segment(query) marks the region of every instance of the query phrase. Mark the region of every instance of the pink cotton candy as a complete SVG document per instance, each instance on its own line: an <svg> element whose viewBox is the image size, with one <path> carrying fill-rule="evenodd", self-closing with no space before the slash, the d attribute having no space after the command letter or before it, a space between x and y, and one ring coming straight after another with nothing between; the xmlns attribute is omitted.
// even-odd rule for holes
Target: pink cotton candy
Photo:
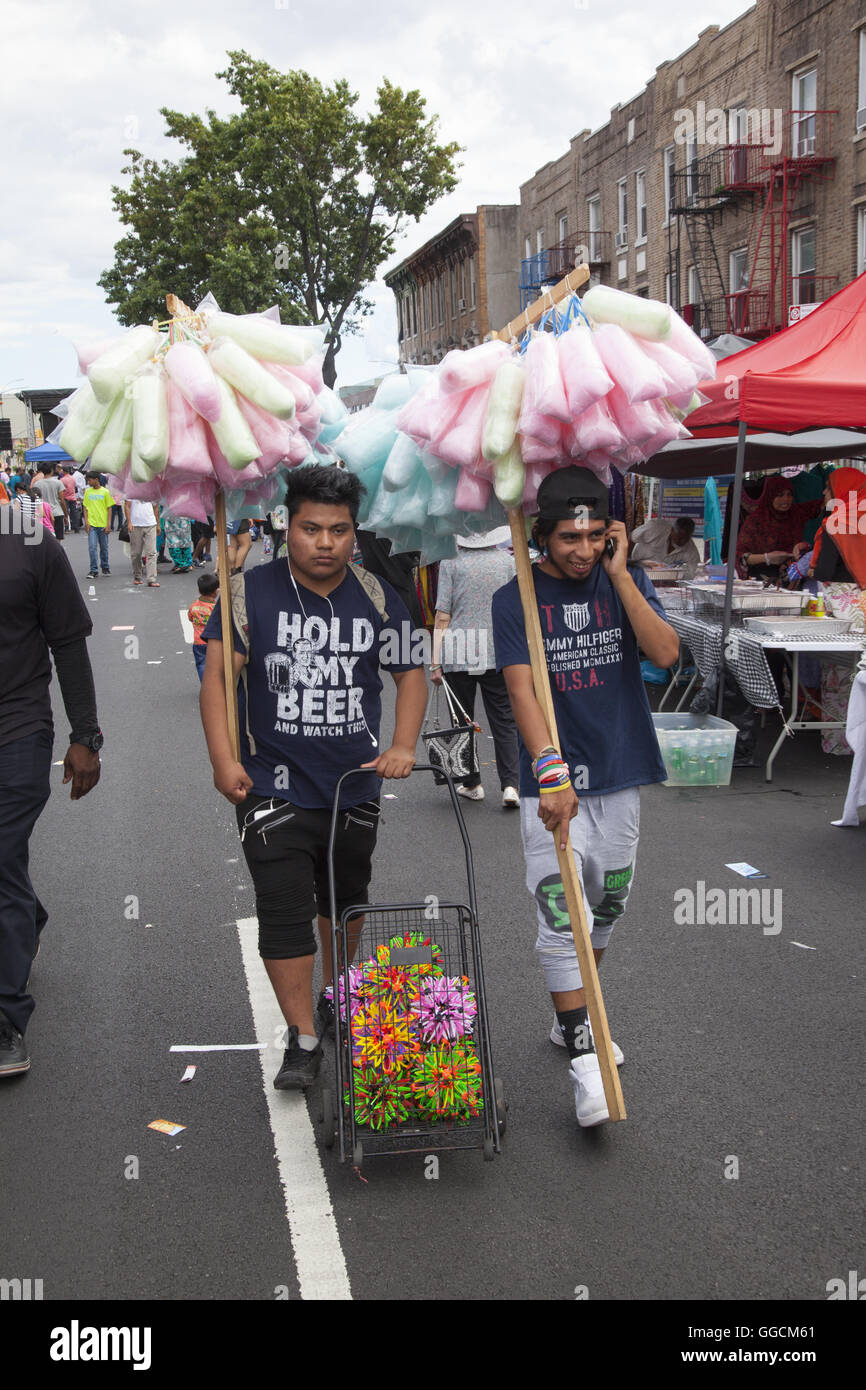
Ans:
<svg viewBox="0 0 866 1390"><path fill-rule="evenodd" d="M238 470L233 469L230 465L220 449L214 436L208 430L208 448L213 468L213 472L218 483L222 487L230 490L253 485L261 481L262 475L255 461Z"/></svg>
<svg viewBox="0 0 866 1390"><path fill-rule="evenodd" d="M685 323L677 313L670 310L671 332L667 342L668 346L694 364L701 380L715 380L717 372L717 361L710 350Z"/></svg>
<svg viewBox="0 0 866 1390"><path fill-rule="evenodd" d="M206 354L198 344L191 341L182 341L174 344L168 349L164 359L164 366L169 377L184 398L198 415L211 423L220 420L222 405L218 383Z"/></svg>
<svg viewBox="0 0 866 1390"><path fill-rule="evenodd" d="M630 403L625 392L617 385L608 396L607 403L624 439L625 446L640 446L653 437L659 431L659 423L650 402Z"/></svg>
<svg viewBox="0 0 866 1390"><path fill-rule="evenodd" d="M120 341L120 337L116 336L110 338L99 340L95 342L76 346L76 351L81 373L86 375L88 366Z"/></svg>
<svg viewBox="0 0 866 1390"><path fill-rule="evenodd" d="M459 413L441 433L431 441L431 451L444 461L452 466L464 468L474 468L481 455L481 445L489 395L489 385L466 392L456 398L462 402Z"/></svg>
<svg viewBox="0 0 866 1390"><path fill-rule="evenodd" d="M608 451L619 447L622 442L621 433L607 406L607 396L603 401L597 402L586 409L575 422L575 437L579 453L584 454L594 451Z"/></svg>
<svg viewBox="0 0 866 1390"><path fill-rule="evenodd" d="M409 399L397 414L395 423L398 431L406 435L420 447L425 446L432 438L438 427L442 411L442 399L440 394L438 380L434 377Z"/></svg>
<svg viewBox="0 0 866 1390"><path fill-rule="evenodd" d="M571 419L571 415L560 370L556 340L549 333L538 333L532 337L525 355L527 382L525 390L529 390L534 407L543 416L548 416L560 422L566 423Z"/></svg>
<svg viewBox="0 0 866 1390"><path fill-rule="evenodd" d="M665 395L680 394L693 391L700 377L700 373L695 364L667 345L648 340L638 340L639 349L654 361L661 371L667 388Z"/></svg>
<svg viewBox="0 0 866 1390"><path fill-rule="evenodd" d="M206 427L201 417L184 396L173 379L168 379L167 384L167 400L169 423L169 468L174 476L192 478L212 478L213 474L208 448Z"/></svg>
<svg viewBox="0 0 866 1390"><path fill-rule="evenodd" d="M609 456L601 451L592 451L583 457L582 463L593 471L606 486L610 486L612 479Z"/></svg>
<svg viewBox="0 0 866 1390"><path fill-rule="evenodd" d="M562 459L565 448L564 441L570 427L563 427L559 437L559 441L555 444L549 444L529 436L521 436L521 453L525 463L547 463L551 465Z"/></svg>
<svg viewBox="0 0 866 1390"><path fill-rule="evenodd" d="M303 412L314 408L316 393L308 383L285 365L271 362L262 362L262 366L279 382L290 390L294 396L297 412Z"/></svg>
<svg viewBox="0 0 866 1390"><path fill-rule="evenodd" d="M304 461L308 456L310 449L310 443L299 429L295 429L290 432L289 444L285 461L288 466L294 466Z"/></svg>
<svg viewBox="0 0 866 1390"><path fill-rule="evenodd" d="M570 416L576 417L598 400L602 399L611 389L614 383L604 366L594 342L594 335L586 324L577 323L560 337L557 344L560 369Z"/></svg>
<svg viewBox="0 0 866 1390"><path fill-rule="evenodd" d="M168 511L177 517L186 517L206 523L208 514L203 500L201 483L173 476L170 469L164 475L162 497Z"/></svg>
<svg viewBox="0 0 866 1390"><path fill-rule="evenodd" d="M260 449L260 457L256 461L257 466L263 474L271 471L290 451L292 437L291 422L280 420L238 393L236 397L238 405L244 418L249 426Z"/></svg>
<svg viewBox="0 0 866 1390"><path fill-rule="evenodd" d="M486 507L490 497L491 487L490 482L467 469L461 470L454 498L454 505L457 510L465 512L483 511Z"/></svg>
<svg viewBox="0 0 866 1390"><path fill-rule="evenodd" d="M322 370L324 359L324 355L320 353L311 357L305 362L301 364L280 364L291 376L296 378L308 385L315 395L323 389L324 384ZM276 364L266 363L269 369Z"/></svg>
<svg viewBox="0 0 866 1390"><path fill-rule="evenodd" d="M542 463L527 463L523 497L521 505L524 512L530 514L537 511L537 495L539 486L543 480L551 471L549 465Z"/></svg>
<svg viewBox="0 0 866 1390"><path fill-rule="evenodd" d="M462 392L481 385L489 385L499 365L511 356L511 350L502 340L493 340L466 351L457 349L448 352L440 364L438 375L440 389L443 394Z"/></svg>
<svg viewBox="0 0 866 1390"><path fill-rule="evenodd" d="M320 418L317 410L313 409L308 411L298 412L294 418L299 428L308 441L313 442L318 436L320 425Z"/></svg>
<svg viewBox="0 0 866 1390"><path fill-rule="evenodd" d="M164 476L160 476L145 483L136 482L129 476L122 489L124 495L127 499L150 502L158 502L161 498L164 486Z"/></svg>
<svg viewBox="0 0 866 1390"><path fill-rule="evenodd" d="M626 331L615 324L607 323L600 326L593 335L593 340L604 366L630 405L662 397L666 394L665 380L658 366L642 352L635 341Z"/></svg>

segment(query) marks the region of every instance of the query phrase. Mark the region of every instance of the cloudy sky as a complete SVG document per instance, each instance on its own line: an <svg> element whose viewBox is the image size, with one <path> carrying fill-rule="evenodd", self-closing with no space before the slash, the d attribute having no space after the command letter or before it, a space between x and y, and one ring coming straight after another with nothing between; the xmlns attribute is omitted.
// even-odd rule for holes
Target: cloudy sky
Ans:
<svg viewBox="0 0 866 1390"><path fill-rule="evenodd" d="M465 145L459 189L406 232L397 261L455 216L484 202L517 202L520 182L564 150L574 132L603 124L612 105L633 97L653 74L657 64L685 49L709 23L725 24L748 7L746 0L665 0L636 5L616 0L424 0L385 4L380 0L151 0L148 5L118 6L115 0L3 0L0 23L4 59L0 98L4 192L0 229L0 390L72 384L78 375L71 341L103 338L118 327L95 280L110 263L120 230L111 205L111 184L119 182L123 147L134 146L150 157L176 157L178 147L165 139L159 107L230 114L234 102L214 73L225 67L226 50L242 48L280 68L302 67L327 82L344 76L359 93L362 109L372 107L380 79L423 92L429 113L439 115L441 137ZM342 383L373 376L397 353L391 293L378 281L372 292L379 306L367 332L350 340L337 362Z"/></svg>

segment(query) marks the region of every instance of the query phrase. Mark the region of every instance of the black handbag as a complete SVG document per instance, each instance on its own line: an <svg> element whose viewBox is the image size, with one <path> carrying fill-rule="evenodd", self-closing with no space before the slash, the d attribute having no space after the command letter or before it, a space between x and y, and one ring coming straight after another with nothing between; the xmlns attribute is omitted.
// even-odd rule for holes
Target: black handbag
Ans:
<svg viewBox="0 0 866 1390"><path fill-rule="evenodd" d="M130 543L130 535L127 522L124 519L118 532L118 541L122 543Z"/></svg>
<svg viewBox="0 0 866 1390"><path fill-rule="evenodd" d="M434 768L434 781L443 786L447 780L440 771L445 769L457 784L480 772L476 737L476 726L458 700L443 676L441 686L437 685L433 713L434 728L428 732L429 714L421 736L425 745L428 763ZM439 728L440 702L440 689L444 692L451 721L450 727Z"/></svg>

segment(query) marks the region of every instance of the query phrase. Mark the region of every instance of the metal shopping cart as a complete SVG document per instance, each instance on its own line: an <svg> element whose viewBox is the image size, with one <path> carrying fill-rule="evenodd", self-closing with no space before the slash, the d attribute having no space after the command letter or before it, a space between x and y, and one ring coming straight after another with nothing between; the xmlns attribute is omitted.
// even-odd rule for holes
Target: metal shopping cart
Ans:
<svg viewBox="0 0 866 1390"><path fill-rule="evenodd" d="M344 774L336 786L331 820L328 859L334 977L336 1089L323 1087L319 1135L327 1148L338 1138L340 1159L360 1167L365 1157L479 1148L488 1161L498 1152L507 1114L503 1089L493 1072L471 846L451 776L444 772L463 844L468 887L468 903L427 895L423 901L347 906L337 918L334 855L343 783L363 768ZM431 765L418 763L412 771L435 773Z"/></svg>

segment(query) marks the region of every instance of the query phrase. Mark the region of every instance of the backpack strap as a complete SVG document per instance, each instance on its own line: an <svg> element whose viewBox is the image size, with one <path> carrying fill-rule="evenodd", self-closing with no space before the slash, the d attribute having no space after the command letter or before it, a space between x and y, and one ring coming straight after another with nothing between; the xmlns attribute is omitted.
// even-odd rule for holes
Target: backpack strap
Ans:
<svg viewBox="0 0 866 1390"><path fill-rule="evenodd" d="M244 663L240 675L244 687L245 699L245 716L246 732L251 753L255 757L256 747L251 731L249 717L249 702L247 674L250 652L249 626L247 615L244 573L230 576L231 605L233 624L244 645L245 651Z"/></svg>
<svg viewBox="0 0 866 1390"><path fill-rule="evenodd" d="M371 601L384 622L388 621L388 616L385 593L381 583L377 577L359 565L350 563L347 567L355 576L366 594Z"/></svg>

